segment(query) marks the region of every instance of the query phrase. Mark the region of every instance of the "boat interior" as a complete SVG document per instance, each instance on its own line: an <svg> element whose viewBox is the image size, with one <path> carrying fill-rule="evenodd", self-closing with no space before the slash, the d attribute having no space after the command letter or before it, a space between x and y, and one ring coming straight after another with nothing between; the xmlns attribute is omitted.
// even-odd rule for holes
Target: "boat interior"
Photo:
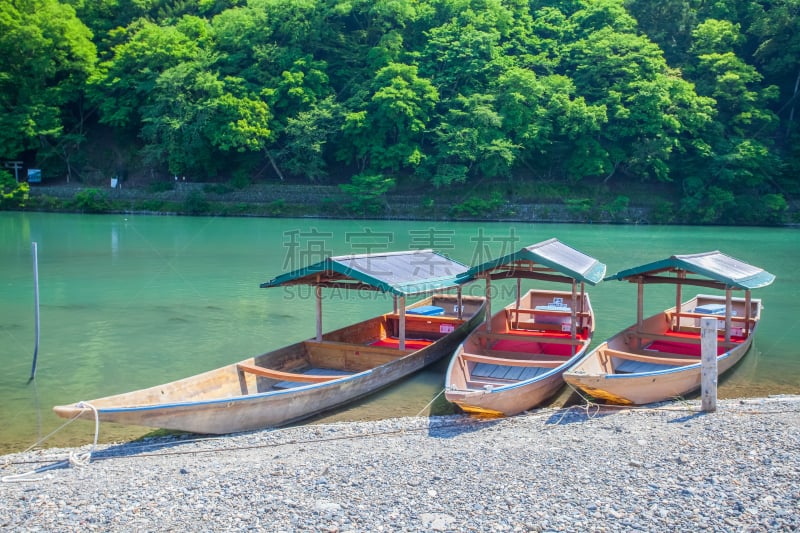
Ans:
<svg viewBox="0 0 800 533"><path fill-rule="evenodd" d="M490 386L499 386L535 378L565 363L589 342L593 328L590 304L587 296L578 300L577 320L574 339L572 333L572 322L571 293L562 291L529 291L520 300L507 306L492 318L491 328L482 327L475 331L465 343L458 362L462 367L464 383L454 383L458 388L480 389Z"/></svg>
<svg viewBox="0 0 800 533"><path fill-rule="evenodd" d="M479 311L483 303L483 298L462 297L460 313L455 295L444 294L431 297L406 308L404 348L401 350L401 315L396 312L388 313L363 322L324 334L321 341L309 340L254 358L253 362L244 362L236 365L243 394L291 388L334 380L381 366L426 348L455 330Z"/></svg>
<svg viewBox="0 0 800 533"><path fill-rule="evenodd" d="M748 313L745 298L732 299L731 328L728 334L725 329L725 297L699 296L682 304L678 313L674 308L644 320L641 326L632 326L621 334L609 340L607 345L598 347L598 354L604 372L622 374L639 373L666 370L699 362L701 355L701 336L700 319L707 318L717 318L717 354L722 355L747 341L752 333L760 314L760 300L751 300Z"/></svg>

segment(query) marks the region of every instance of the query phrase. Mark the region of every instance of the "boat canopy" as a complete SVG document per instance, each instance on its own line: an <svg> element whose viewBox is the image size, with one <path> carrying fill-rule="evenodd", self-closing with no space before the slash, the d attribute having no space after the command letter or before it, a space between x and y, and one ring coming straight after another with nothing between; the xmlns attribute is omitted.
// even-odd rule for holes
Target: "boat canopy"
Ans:
<svg viewBox="0 0 800 533"><path fill-rule="evenodd" d="M466 272L467 266L432 250L416 250L410 251L378 253L332 257L311 265L279 276L259 286L265 288L293 285L310 285L322 287L380 291L403 297L443 291L471 281L463 276Z"/></svg>
<svg viewBox="0 0 800 533"><path fill-rule="evenodd" d="M470 268L463 276L469 280L489 272L493 279L512 278L534 278L570 282L574 280L587 283L593 286L602 281L606 271L606 265L591 257L561 242L556 237L522 248L515 252ZM552 276L553 272L563 276Z"/></svg>
<svg viewBox="0 0 800 533"><path fill-rule="evenodd" d="M743 262L718 251L713 251L695 254L674 255L666 259L621 271L604 279L609 280L625 280L634 282L641 281L653 283L666 283L675 282L684 284L711 285L703 280L695 278L685 278L686 275L699 276L710 280L723 288L749 290L770 285L774 281L775 276L758 267ZM669 277L673 274L680 277Z"/></svg>

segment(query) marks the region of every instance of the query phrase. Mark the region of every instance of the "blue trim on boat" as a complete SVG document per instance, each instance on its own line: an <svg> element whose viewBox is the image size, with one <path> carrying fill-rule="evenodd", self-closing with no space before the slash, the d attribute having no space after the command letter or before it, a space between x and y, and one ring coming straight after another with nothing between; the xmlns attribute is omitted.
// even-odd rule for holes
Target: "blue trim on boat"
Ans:
<svg viewBox="0 0 800 533"><path fill-rule="evenodd" d="M288 389L277 390L245 395L219 399L177 403L171 403L153 404L144 406L140 406L117 408L109 408L97 407L98 411L110 413L119 412L142 411L148 411L191 406L200 406L233 403L248 402L268 396L290 394L295 394L300 389L311 389L316 388L329 387L334 384L344 383L371 373L375 369L371 369L366 371L344 377L340 379L319 383L312 383L299 387Z"/></svg>

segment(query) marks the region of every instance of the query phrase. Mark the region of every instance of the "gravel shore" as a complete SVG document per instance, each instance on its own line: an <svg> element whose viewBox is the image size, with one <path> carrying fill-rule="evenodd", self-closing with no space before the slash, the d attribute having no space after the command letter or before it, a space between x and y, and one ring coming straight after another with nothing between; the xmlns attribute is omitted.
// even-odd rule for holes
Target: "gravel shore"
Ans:
<svg viewBox="0 0 800 533"><path fill-rule="evenodd" d="M480 420L456 416L305 426L205 439L194 436L164 438L96 447L88 464L81 464L92 447L46 450L1 456L0 529L12 531L322 531L326 532L435 531L792 531L800 529L800 396L777 397L719 401L716 413L702 413L698 400L641 408L595 408L541 409L508 419Z"/></svg>

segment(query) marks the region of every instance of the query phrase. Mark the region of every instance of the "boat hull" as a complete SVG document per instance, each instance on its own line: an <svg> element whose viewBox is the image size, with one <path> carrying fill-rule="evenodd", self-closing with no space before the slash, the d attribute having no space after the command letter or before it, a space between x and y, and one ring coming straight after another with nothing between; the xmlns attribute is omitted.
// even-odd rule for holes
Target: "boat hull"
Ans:
<svg viewBox="0 0 800 533"><path fill-rule="evenodd" d="M516 304L511 304L492 317L491 333L487 333L486 323L479 325L459 347L450 362L445 379L445 398L465 412L485 416L512 416L542 404L558 392L564 385L563 374L572 364L582 357L590 344L594 328L594 316L588 294L584 294L579 309L583 310L578 329L581 333L577 336L573 353L571 340L560 331L510 328L509 316L517 316L513 311ZM531 290L522 298L525 307L533 309L557 298L569 302L572 296L571 292ZM482 365L495 365L499 369L509 366L503 379L477 375L490 367ZM560 326L555 320L568 320L551 313L545 326ZM491 349L490 346L514 348L520 351L511 352ZM527 318L532 320L531 329L538 318L531 312ZM486 339L500 339L491 345ZM492 375L499 375L500 370L491 370ZM533 375L527 379L510 379Z"/></svg>
<svg viewBox="0 0 800 533"><path fill-rule="evenodd" d="M308 340L188 378L142 390L53 408L60 417L93 420L95 409L100 421L209 434L223 434L284 425L304 419L364 397L403 379L450 354L474 327L481 322L484 312L484 298L464 298L462 303L466 313L463 320L447 321L455 312L456 296L438 295L419 302L414 307L434 304L451 311L449 317L407 317L407 324L416 321L429 329L446 332L422 348L401 351L362 344L364 339L385 336L391 313L323 335L322 342ZM275 389L277 379L269 379L242 371L242 367L287 368L302 358L319 359L324 351L326 358L351 371L347 375L319 383L292 384L289 388ZM372 361L385 361L377 365Z"/></svg>
<svg viewBox="0 0 800 533"><path fill-rule="evenodd" d="M563 375L565 382L597 399L621 405L641 405L682 398L698 390L701 385L700 338L697 316L690 319L695 325L685 327L691 333L671 333L666 326L676 308L672 308L662 313L649 317L639 329L634 325L613 336L587 354ZM750 349L760 315L761 301L753 299L751 303L751 326L746 336L742 336L729 345L725 345L720 334L717 362L718 376L723 375L739 362ZM724 303L724 297L700 295L682 304L682 309L694 309L704 303ZM745 299L733 298L734 309L740 317L744 315ZM657 344L674 352L664 352L646 349ZM622 368L626 365L630 369L639 371L624 372Z"/></svg>

